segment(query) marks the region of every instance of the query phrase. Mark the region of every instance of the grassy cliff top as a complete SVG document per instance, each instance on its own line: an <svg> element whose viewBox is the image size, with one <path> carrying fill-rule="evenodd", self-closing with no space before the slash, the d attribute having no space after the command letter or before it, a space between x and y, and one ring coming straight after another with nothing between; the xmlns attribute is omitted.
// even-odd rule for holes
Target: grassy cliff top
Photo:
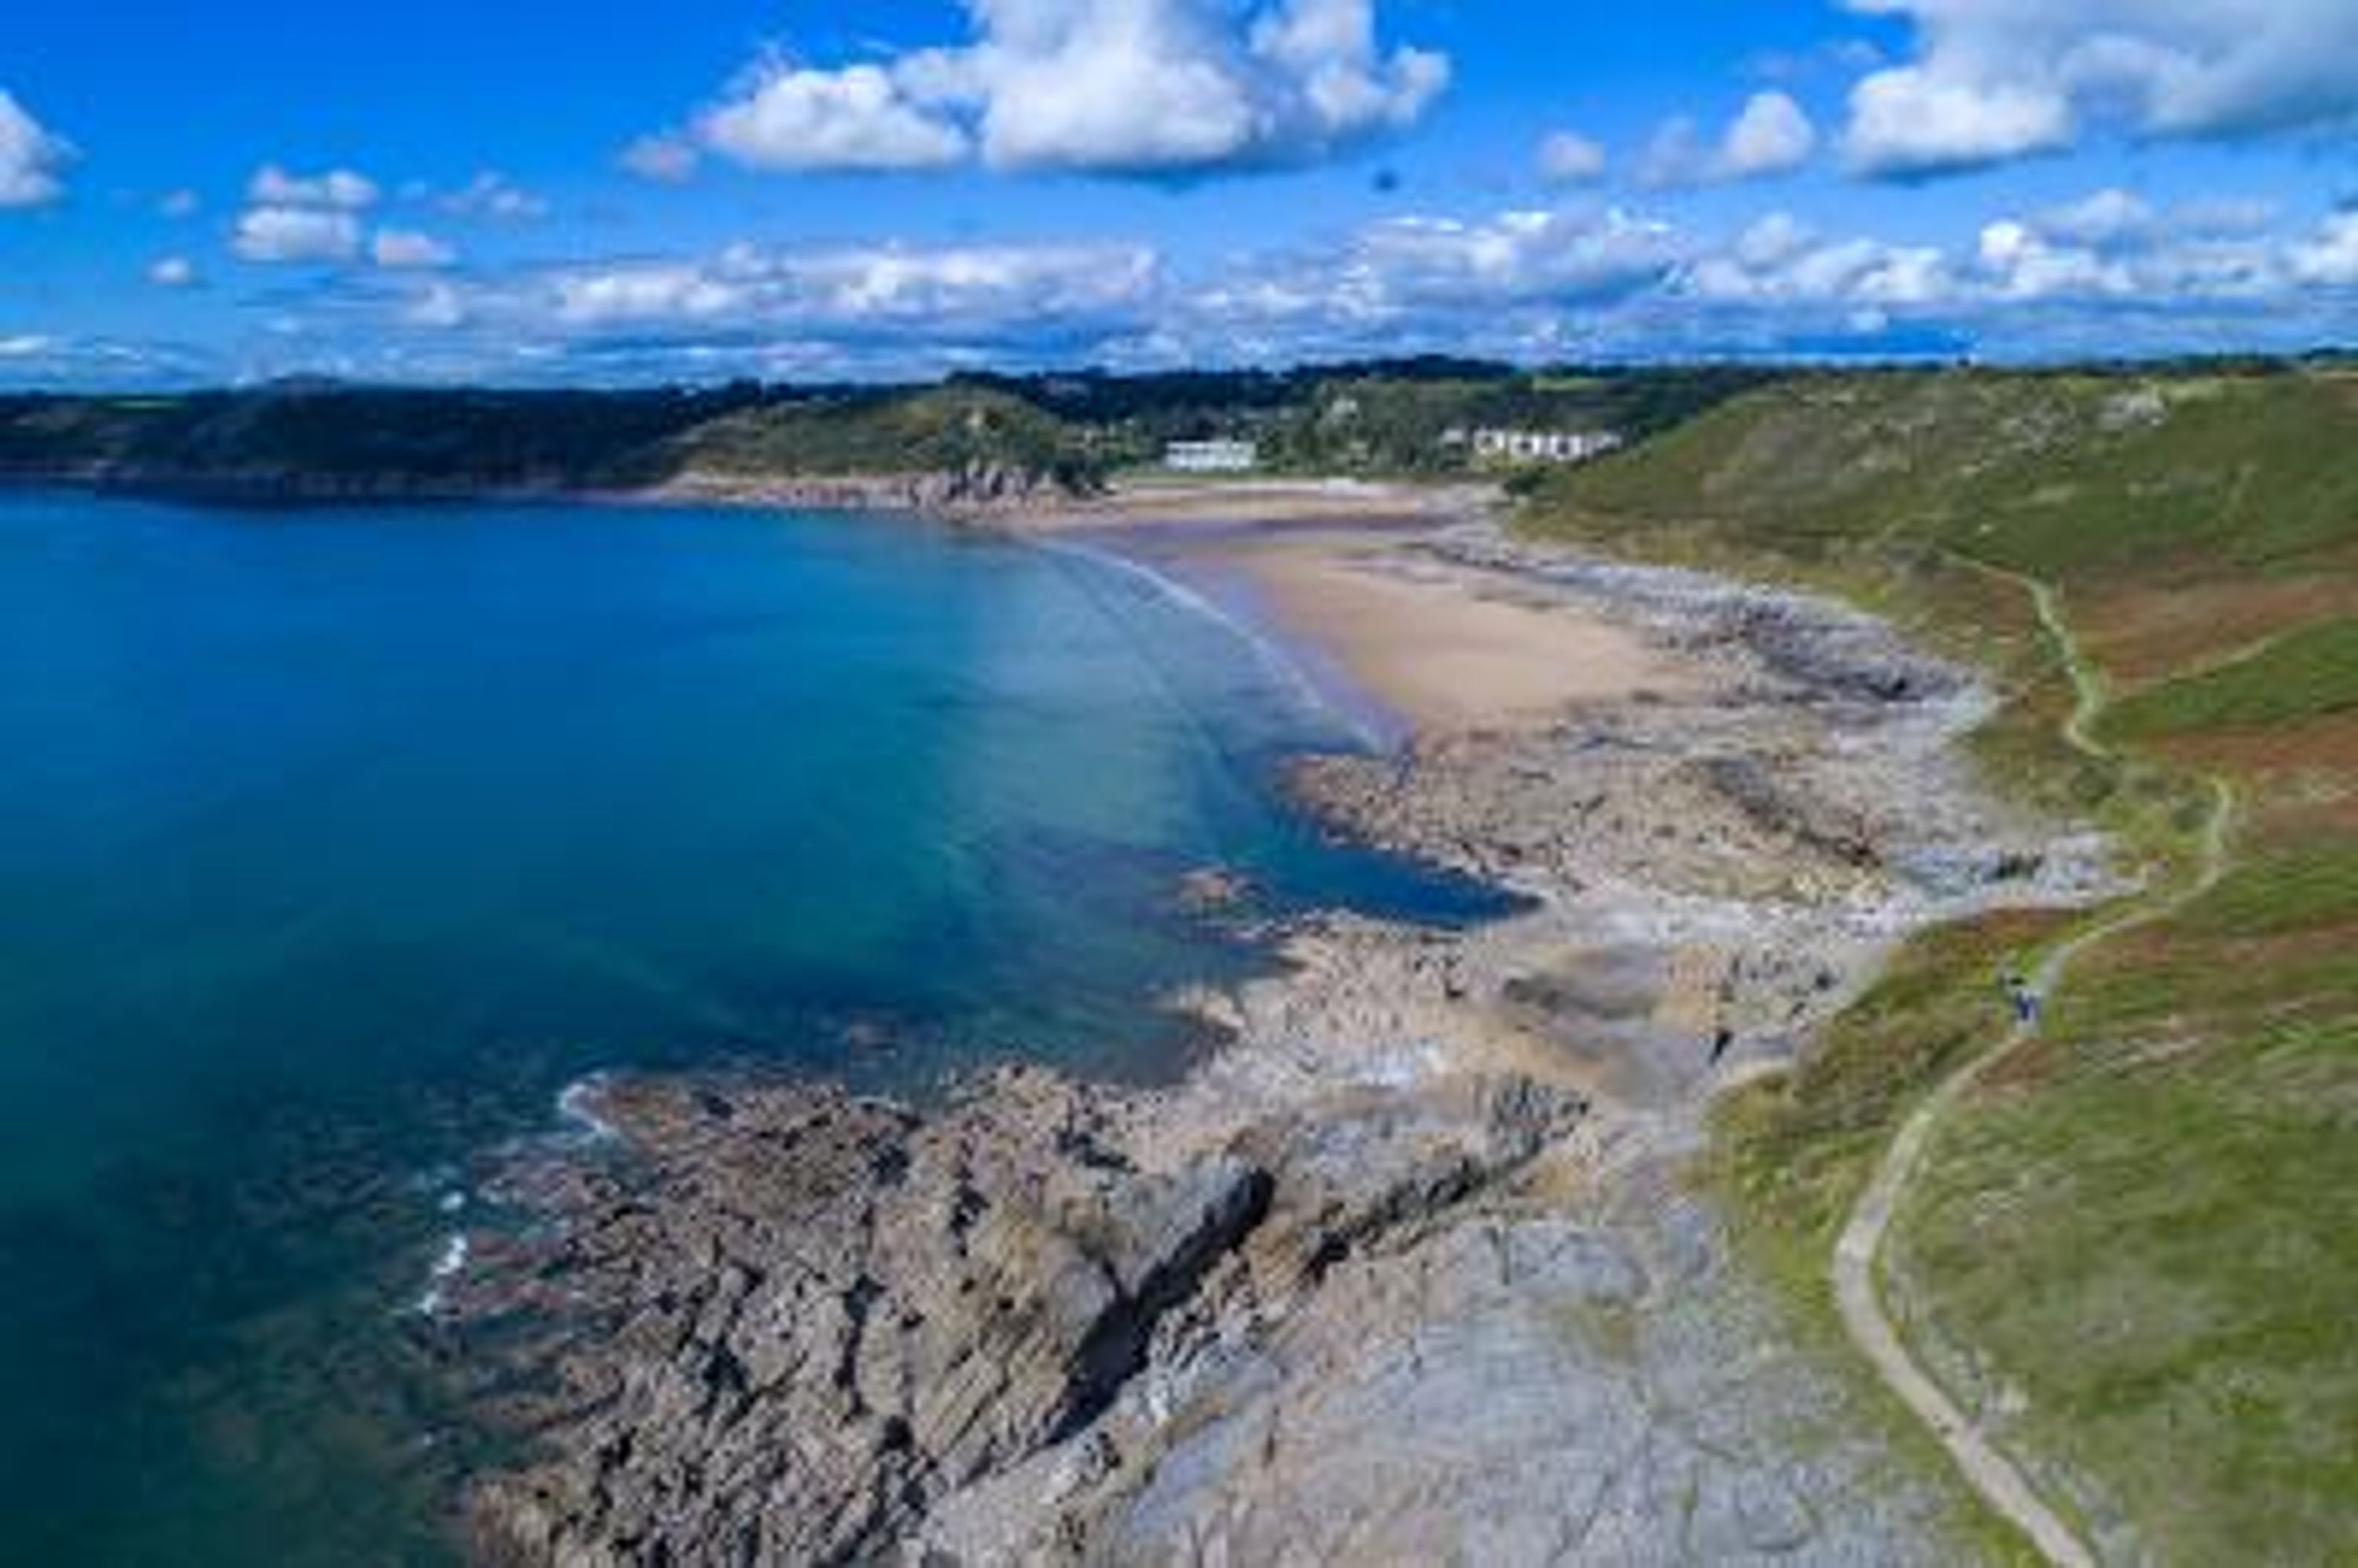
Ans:
<svg viewBox="0 0 2358 1568"><path fill-rule="evenodd" d="M748 408L694 427L670 443L670 452L684 470L740 475L786 474L836 476L915 471L951 471L989 464L1079 481L1098 465L1099 446L1090 432L1011 394L979 387L953 385L910 392L850 393Z"/></svg>
<svg viewBox="0 0 2358 1568"><path fill-rule="evenodd" d="M1745 543L1801 557L1889 545L1947 545L2018 569L2052 577L2177 574L2202 579L2223 564L2239 572L2288 570L2308 557L2358 544L2358 463L2347 459L2358 431L2358 375L2289 370L2248 375L2032 374L1970 371L1806 376L1725 404L1658 439L1641 456L1570 475L1547 489L1545 511L1558 516L1582 512L1639 526L1737 530Z"/></svg>
<svg viewBox="0 0 2358 1568"><path fill-rule="evenodd" d="M1956 1396L2009 1434L2092 1537L2165 1561L2320 1563L2358 1560L2358 1379L2347 1324L2358 1281L2358 378L2327 368L2253 374L2012 374L1974 372L1806 377L1735 399L1626 456L1549 481L1532 499L1528 525L1632 555L1697 559L1839 589L1986 664L2007 699L1979 747L1996 781L2108 824L2158 887L2181 877L2212 777L2241 801L2225 879L2180 914L2093 950L2062 988L2045 1037L1984 1078L1942 1130L1895 1232L1891 1290L1911 1305L1911 1338ZM1928 1087L2003 1033L1992 976L2070 923L2007 916L1940 933L1917 943L1793 1078L1736 1096L1723 1111L1717 1169L1764 1258L1817 1305L1833 1235L1894 1127ZM2121 760L2101 766L2057 744L2073 697L2016 577L2049 583L2111 704L2099 729Z"/></svg>

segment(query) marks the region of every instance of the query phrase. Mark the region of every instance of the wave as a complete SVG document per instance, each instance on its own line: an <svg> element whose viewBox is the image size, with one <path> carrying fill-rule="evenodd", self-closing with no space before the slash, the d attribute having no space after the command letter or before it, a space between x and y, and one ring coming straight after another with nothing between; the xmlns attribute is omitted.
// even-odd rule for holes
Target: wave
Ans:
<svg viewBox="0 0 2358 1568"><path fill-rule="evenodd" d="M440 1315L448 1303L448 1290L451 1283L466 1268L471 1255L471 1242L468 1234L462 1231L449 1236L429 1271L427 1287L415 1303L415 1311L421 1316L433 1317Z"/></svg>
<svg viewBox="0 0 2358 1568"><path fill-rule="evenodd" d="M1118 550L1068 540L1040 540L1037 546L1052 554L1109 570L1152 590L1156 596L1226 633L1247 649L1260 667L1276 682L1305 713L1336 726L1357 745L1373 752L1388 749L1392 741L1371 717L1339 699L1303 663L1291 644L1186 581Z"/></svg>

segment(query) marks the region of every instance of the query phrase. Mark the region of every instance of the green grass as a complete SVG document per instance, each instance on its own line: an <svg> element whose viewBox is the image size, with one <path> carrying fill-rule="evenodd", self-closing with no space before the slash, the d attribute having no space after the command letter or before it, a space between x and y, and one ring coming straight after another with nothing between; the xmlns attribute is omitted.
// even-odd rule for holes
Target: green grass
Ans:
<svg viewBox="0 0 2358 1568"><path fill-rule="evenodd" d="M2142 692L2115 707L2107 731L2126 740L2143 741L2205 732L2239 732L2279 728L2304 720L2358 710L2358 616L2300 628L2284 634L2250 657Z"/></svg>
<svg viewBox="0 0 2358 1568"><path fill-rule="evenodd" d="M1831 1246L1898 1124L1922 1094L2004 1029L2006 1000L1997 982L2003 971L2071 924L2067 916L1997 916L1919 936L1898 954L1877 986L1833 1025L1793 1075L1753 1085L1725 1098L1716 1111L1714 1170L1747 1214L1765 1222L1771 1238L1800 1244L1805 1273L1823 1275L1821 1254Z"/></svg>
<svg viewBox="0 0 2358 1568"><path fill-rule="evenodd" d="M2230 875L2176 917L2094 948L2067 979L2047 1032L1943 1120L1888 1259L1942 1343L1965 1346L2029 1400L2019 1433L2039 1470L2078 1477L2092 1523L2125 1523L2140 1548L2168 1562L2358 1562L2358 1365L2350 1330L2358 1276L2358 825L2332 803L2358 796L2358 762L2334 721L2358 705L2358 622L2273 625L2255 649L2190 650L2179 670L2151 670L2099 729L2129 754L2116 764L2061 754L2055 734L2071 704L2015 619L1937 565L1960 554L2045 579L2123 627L2166 610L2185 586L2331 579L2358 568L2358 396L2345 376L2006 375L1979 373L1813 377L1726 404L1628 457L1552 481L1533 499L1529 524L1639 557L1669 556L1838 589L1990 668L2007 701L1974 750L1995 784L2105 822L2163 886L2183 874L2206 791L2169 756L2235 755L2247 816ZM1920 937L1789 1081L1748 1089L1721 1108L1710 1166L1757 1258L1809 1312L1830 1316L1823 1281L1839 1223L1908 1108L1957 1063L1998 1038L1991 977L2008 950L2054 932L1989 920Z"/></svg>
<svg viewBox="0 0 2358 1568"><path fill-rule="evenodd" d="M2190 935L2228 940L2273 937L2358 924L2358 842L2328 841L2298 849L2279 849L2248 860L2180 920L2179 929Z"/></svg>
<svg viewBox="0 0 2358 1568"><path fill-rule="evenodd" d="M1951 1335L1958 1334L2034 1393L2027 1429L2032 1452L2063 1454L2098 1478L2147 1541L2180 1562L2345 1563L2357 1538L2358 1453L2349 1419L2358 1405L2358 1359L2349 1355L2349 1311L2358 1295L2358 1253L2331 1217L2346 1212L2358 1175L2358 1112L2347 1065L2358 1056L2358 1030L2345 1012L2336 1022L2249 1026L2174 1054L2171 1034L2074 1052L2037 1090L1985 1099L1942 1146L1902 1230L1898 1263Z"/></svg>
<svg viewBox="0 0 2358 1568"><path fill-rule="evenodd" d="M678 462L690 470L768 476L836 477L961 470L970 465L992 464L1082 485L1094 477L1099 465L1086 432L1009 394L954 385L914 393L858 394L750 409L699 427L674 444Z"/></svg>
<svg viewBox="0 0 2358 1568"><path fill-rule="evenodd" d="M2335 460L2358 432L2358 383L2326 374L2189 379L1955 373L1817 377L1730 402L1623 459L1560 478L1549 500L1556 512L1588 512L1627 527L1696 526L1797 562L1892 547L1954 546L2009 568L2057 579L2164 565L2199 577L2220 557L2239 569L2265 568L2358 539L2358 465Z"/></svg>

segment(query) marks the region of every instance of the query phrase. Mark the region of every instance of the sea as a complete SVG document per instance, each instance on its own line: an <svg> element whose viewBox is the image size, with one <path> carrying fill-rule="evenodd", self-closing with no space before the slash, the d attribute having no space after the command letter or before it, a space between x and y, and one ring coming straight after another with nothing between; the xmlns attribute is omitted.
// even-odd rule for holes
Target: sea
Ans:
<svg viewBox="0 0 2358 1568"><path fill-rule="evenodd" d="M1026 544L895 517L558 503L233 509L23 489L0 493L0 1561L33 1563L375 1563L449 1561L452 1482L481 1458L441 1391L464 1376L430 1322L438 1273L462 1263L471 1170L487 1149L562 1130L566 1090L599 1072L722 1068L817 1074L921 1098L961 1073L1018 1058L1120 1081L1167 1081L1204 1047L1156 999L1269 967L1256 923L1329 905L1446 925L1495 914L1495 894L1328 837L1286 803L1286 758L1368 744L1371 717L1220 600L1093 547ZM1176 892L1207 867L1246 879L1253 920L1208 919Z"/></svg>

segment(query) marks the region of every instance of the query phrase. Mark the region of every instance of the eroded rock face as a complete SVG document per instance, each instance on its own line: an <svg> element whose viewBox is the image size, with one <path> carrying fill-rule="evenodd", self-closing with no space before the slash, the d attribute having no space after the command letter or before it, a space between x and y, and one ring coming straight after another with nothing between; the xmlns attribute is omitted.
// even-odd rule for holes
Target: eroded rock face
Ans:
<svg viewBox="0 0 2358 1568"><path fill-rule="evenodd" d="M1249 1330L1256 1314L1301 1292L1373 1238L1413 1229L1531 1158L1576 1120L1578 1102L1527 1085L1498 1085L1482 1117L1463 1125L1270 1125L1160 1171L1141 1168L1125 1145L1135 1103L1036 1074L1011 1073L931 1117L818 1086L625 1082L602 1090L596 1114L627 1141L606 1161L526 1159L508 1175L512 1195L565 1217L562 1229L509 1243L470 1280L463 1313L487 1347L519 1325L554 1329L517 1359L503 1418L550 1449L535 1466L479 1487L471 1516L486 1556L567 1562L846 1560L871 1555L908 1533L946 1493L1076 1435L1149 1373L1165 1376L1190 1341ZM1376 1135L1402 1144L1378 1159L1362 1144Z"/></svg>
<svg viewBox="0 0 2358 1568"><path fill-rule="evenodd" d="M525 1243L474 1281L478 1314L553 1313L567 1328L547 1349L556 1389L510 1412L555 1419L557 1453L546 1465L482 1487L474 1511L487 1541L534 1560L783 1561L860 1556L895 1538L945 1489L1035 1449L1085 1421L1128 1379L1158 1322L1260 1225L1269 1210L1271 1176L1240 1158L1209 1158L1166 1176L1137 1171L1090 1095L1047 1079L1005 1079L995 1091L934 1119L821 1087L631 1083L607 1090L598 1113L629 1141L628 1157L606 1170L556 1174L568 1190L533 1195L567 1217L562 1238Z"/></svg>

